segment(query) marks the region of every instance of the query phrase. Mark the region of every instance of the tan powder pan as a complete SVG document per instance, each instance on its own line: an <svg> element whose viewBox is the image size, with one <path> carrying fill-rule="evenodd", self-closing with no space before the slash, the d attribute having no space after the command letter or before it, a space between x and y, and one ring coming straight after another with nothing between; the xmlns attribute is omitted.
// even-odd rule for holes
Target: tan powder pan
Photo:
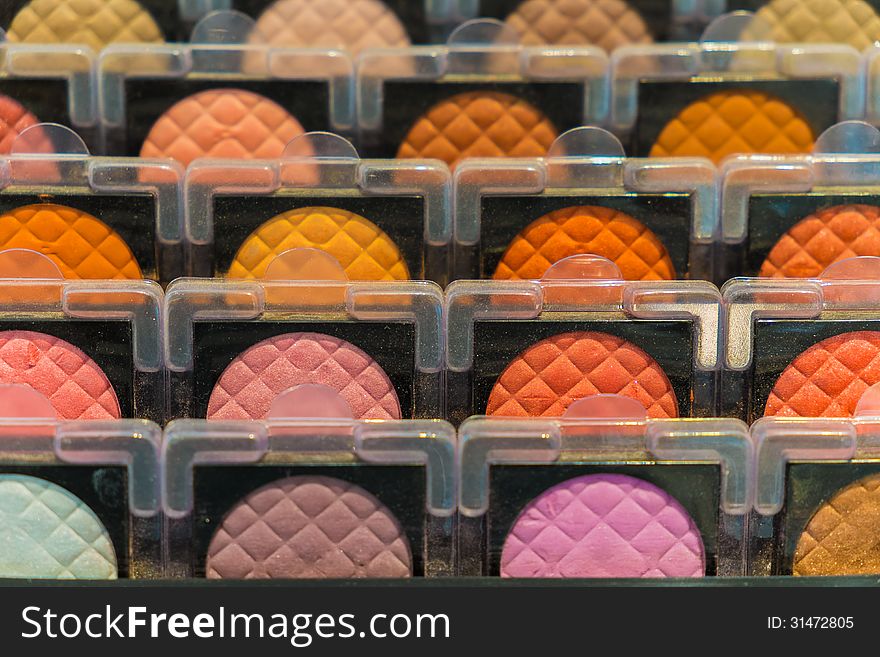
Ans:
<svg viewBox="0 0 880 657"><path fill-rule="evenodd" d="M395 13L382 0L277 0L266 8L256 21L255 30L251 37L251 42L283 47L329 48L345 50L355 55L368 48L400 48L410 46L410 41L405 28Z"/></svg>
<svg viewBox="0 0 880 657"><path fill-rule="evenodd" d="M797 576L832 576L880 574L880 475L874 474L851 484L836 493L815 512L798 540L794 556L792 573Z"/></svg>
<svg viewBox="0 0 880 657"><path fill-rule="evenodd" d="M87 45L97 52L112 43L160 43L164 41L161 30L149 12L135 0L33 0L16 14L7 31L7 39L12 42L53 44L64 43Z"/></svg>
<svg viewBox="0 0 880 657"><path fill-rule="evenodd" d="M506 23L515 29L523 45L596 45L610 52L619 46L651 43L653 39L647 25L638 11L625 0L524 0L506 19Z"/></svg>
<svg viewBox="0 0 880 657"><path fill-rule="evenodd" d="M145 140L140 153L141 157L172 158L186 166L198 158L251 159L269 159L281 157L288 142L305 133L303 126L281 106L264 96L240 89L224 88L196 93L178 102L170 108L154 123Z"/></svg>
<svg viewBox="0 0 880 657"><path fill-rule="evenodd" d="M771 0L757 10L754 25L746 28L741 35L742 40L756 39L769 40L779 43L836 43L849 45L861 52L880 40L880 17L871 4L863 0Z"/></svg>
<svg viewBox="0 0 880 657"><path fill-rule="evenodd" d="M770 251L759 271L759 276L783 278L810 278L820 276L827 267L844 259L860 256L880 256L880 208L871 205L856 204L835 206L817 211L798 222L780 238Z"/></svg>
<svg viewBox="0 0 880 657"><path fill-rule="evenodd" d="M457 95L440 102L428 110L412 127L398 150L397 158L432 158L442 160L453 168L464 158L491 157L540 157L545 156L558 135L554 125L540 110L524 100L508 94L488 91L475 91Z"/></svg>
<svg viewBox="0 0 880 657"><path fill-rule="evenodd" d="M496 279L540 279L554 263L572 255L589 254L601 256L615 263L620 269L625 280L667 280L676 278L674 266L662 241L642 223L623 212L599 206L575 206L554 211L540 218L528 226L513 240L504 254L493 276Z"/></svg>
<svg viewBox="0 0 880 657"><path fill-rule="evenodd" d="M740 154L803 154L812 152L815 138L812 128L798 110L780 99L762 92L744 89L713 93L687 106L663 128L649 155L653 157L688 156L705 157L717 163L729 155Z"/></svg>
<svg viewBox="0 0 880 657"><path fill-rule="evenodd" d="M318 249L334 257L339 263L349 280L409 280L409 272L403 256L394 241L375 224L368 219L350 211L329 207L308 207L291 210L276 216L262 225L245 240L236 254L226 276L233 278L262 278L270 264L276 257L290 250L300 248Z"/></svg>

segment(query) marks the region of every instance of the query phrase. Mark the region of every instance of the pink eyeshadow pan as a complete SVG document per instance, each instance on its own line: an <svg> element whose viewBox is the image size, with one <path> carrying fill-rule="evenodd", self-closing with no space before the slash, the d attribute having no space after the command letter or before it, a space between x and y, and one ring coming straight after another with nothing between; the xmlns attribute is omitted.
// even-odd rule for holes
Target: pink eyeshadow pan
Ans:
<svg viewBox="0 0 880 657"><path fill-rule="evenodd" d="M122 417L117 396L107 376L93 360L74 345L53 336L31 331L0 331L0 383L27 385L43 395L51 402L59 418L71 420L80 419L113 419Z"/></svg>
<svg viewBox="0 0 880 657"><path fill-rule="evenodd" d="M224 519L209 544L206 565L206 576L211 579L397 578L412 576L412 555L408 540L401 526L390 510L365 489L339 479L316 476L297 476L274 482L256 490L234 506Z"/></svg>
<svg viewBox="0 0 880 657"><path fill-rule="evenodd" d="M627 578L702 577L705 573L705 550L700 532L685 508L665 491L643 480L623 475L599 474L570 479L547 490L527 505L515 522L504 543L501 560L501 576L512 578Z"/></svg>
<svg viewBox="0 0 880 657"><path fill-rule="evenodd" d="M401 415L400 403L393 385L379 364L358 347L346 341L331 336L315 333L291 333L272 337L253 346L233 360L220 377L210 396L207 414L208 419L262 419L266 417L275 398L284 391L302 384L321 384L337 392L349 405L355 419L399 419Z"/></svg>
<svg viewBox="0 0 880 657"><path fill-rule="evenodd" d="M17 101L7 96L0 94L0 154L6 154L10 152L13 142L18 135L27 128L40 122L39 120Z"/></svg>

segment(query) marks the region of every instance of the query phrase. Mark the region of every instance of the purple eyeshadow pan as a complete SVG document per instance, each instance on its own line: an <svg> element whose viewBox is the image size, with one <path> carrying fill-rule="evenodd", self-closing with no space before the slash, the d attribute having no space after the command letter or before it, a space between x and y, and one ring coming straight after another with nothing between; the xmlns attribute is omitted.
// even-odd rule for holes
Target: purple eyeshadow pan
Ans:
<svg viewBox="0 0 880 657"><path fill-rule="evenodd" d="M547 490L528 504L516 520L504 543L501 560L501 576L513 578L549 577L558 578L609 578L703 577L705 573L705 550L699 530L685 508L665 491L643 480L623 475L601 474L578 477L565 481Z"/></svg>
<svg viewBox="0 0 880 657"><path fill-rule="evenodd" d="M391 511L365 489L339 479L317 476L295 476L269 484L253 492L233 507L214 534L208 548L206 574L209 579L404 578L412 576L412 554L406 534Z"/></svg>

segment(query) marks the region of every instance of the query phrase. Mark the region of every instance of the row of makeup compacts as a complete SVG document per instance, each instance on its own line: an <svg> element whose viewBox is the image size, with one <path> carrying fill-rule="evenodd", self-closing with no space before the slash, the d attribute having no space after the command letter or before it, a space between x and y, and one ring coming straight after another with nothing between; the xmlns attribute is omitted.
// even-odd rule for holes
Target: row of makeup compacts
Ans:
<svg viewBox="0 0 880 657"><path fill-rule="evenodd" d="M880 372L879 266L872 257L843 261L815 280L737 279L720 291L707 281L626 282L615 278L611 262L587 256L563 261L542 281L457 281L443 291L430 282L179 279L164 292L156 282L51 279L47 268L41 278L0 279L0 506L5 516L0 576L61 578L206 577L334 578L469 575L520 577L654 577L877 574ZM23 250L0 253L0 270L36 272L42 256ZM319 271L319 259L278 265Z"/></svg>

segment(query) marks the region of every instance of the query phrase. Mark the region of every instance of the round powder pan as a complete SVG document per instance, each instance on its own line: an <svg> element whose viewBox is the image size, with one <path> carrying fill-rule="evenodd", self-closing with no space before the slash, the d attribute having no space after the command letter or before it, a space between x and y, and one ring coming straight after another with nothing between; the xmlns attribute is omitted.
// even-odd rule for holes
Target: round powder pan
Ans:
<svg viewBox="0 0 880 657"><path fill-rule="evenodd" d="M868 388L880 382L880 331L857 331L837 335L818 342L798 356L788 365L779 377L769 395L764 412L765 416L811 417L852 417L862 396Z"/></svg>
<svg viewBox="0 0 880 657"><path fill-rule="evenodd" d="M541 279L553 264L572 255L589 254L601 256L615 263L620 270L624 280L667 280L676 278L676 273L667 249L657 235L636 219L620 211L598 206L575 206L554 211L538 219L526 227L508 246L493 276L496 280L517 279Z"/></svg>
<svg viewBox="0 0 880 657"><path fill-rule="evenodd" d="M263 419L267 417L273 401L282 393L298 385L315 384L324 386L336 392L349 406L355 419L399 419L401 415L400 403L392 382L377 362L357 346L333 336L315 333L287 333L270 338L251 347L233 360L220 376L210 396L207 412L207 419Z"/></svg>
<svg viewBox="0 0 880 657"><path fill-rule="evenodd" d="M593 474L567 480L548 489L526 505L512 526L504 542L501 555L500 576L506 578L618 578L703 577L706 570L705 548L700 532L691 516L679 502L657 486L637 478L616 474Z"/></svg>
<svg viewBox="0 0 880 657"><path fill-rule="evenodd" d="M34 389L49 400L59 418L69 420L100 420L121 418L121 412L118 398L108 377L92 359L77 347L51 335L30 331L12 330L0 332L0 384L24 385Z"/></svg>
<svg viewBox="0 0 880 657"><path fill-rule="evenodd" d="M410 276L403 255L393 240L372 221L353 212L331 207L304 207L284 212L267 221L245 239L234 257L227 274L231 278L260 278L264 276L269 265L278 256L291 249L304 248L318 249L330 255L338 261L349 280L406 280Z"/></svg>
<svg viewBox="0 0 880 657"><path fill-rule="evenodd" d="M648 154L652 157L706 157L717 164L727 156L737 154L806 154L812 151L815 138L812 128L799 111L781 99L763 92L745 89L716 92L691 103L665 125Z"/></svg>
<svg viewBox="0 0 880 657"><path fill-rule="evenodd" d="M833 43L850 45L861 53L880 39L880 17L870 1L863 0L769 0L756 11L754 25L746 26L740 38L744 41L763 40L778 43Z"/></svg>
<svg viewBox="0 0 880 657"><path fill-rule="evenodd" d="M799 221L781 237L771 249L757 274L762 277L789 278L818 278L828 266L845 259L860 256L880 256L880 208L872 205L853 204L836 206L821 209Z"/></svg>
<svg viewBox="0 0 880 657"><path fill-rule="evenodd" d="M317 476L295 476L268 484L247 495L227 513L211 539L206 556L206 576L210 579L250 579L407 578L412 576L412 553L405 532L391 511L364 488L336 478Z"/></svg>
<svg viewBox="0 0 880 657"><path fill-rule="evenodd" d="M530 46L549 45L596 45L609 52L620 46L651 43L653 39L645 20L635 7L625 0L524 0L504 19L517 33L522 44Z"/></svg>
<svg viewBox="0 0 880 657"><path fill-rule="evenodd" d="M112 580L118 577L117 558L108 530L90 507L70 491L47 480L20 474L0 474L0 515L4 519L0 526L0 577L22 579L63 579Z"/></svg>
<svg viewBox="0 0 880 657"><path fill-rule="evenodd" d="M485 91L474 91L457 95L437 103L415 122L398 148L397 158L422 158L439 159L454 168L462 159L480 157L543 157L558 136L557 128L540 110L524 100L505 93Z"/></svg>
<svg viewBox="0 0 880 657"><path fill-rule="evenodd" d="M16 43L54 44L68 43L89 46L95 53L112 43L160 43L164 41L162 30L148 10L136 0L32 0L18 11L7 29L7 40Z"/></svg>
<svg viewBox="0 0 880 657"><path fill-rule="evenodd" d="M223 88L199 92L179 101L167 110L152 126L140 150L140 157L176 159L184 168L197 158L252 159L269 159L281 157L288 142L306 132L299 121L273 100L246 90L231 88Z"/></svg>
<svg viewBox="0 0 880 657"><path fill-rule="evenodd" d="M411 44L405 27L395 13L382 0L277 0L266 7L257 19L251 42L280 47L309 48L326 48L344 50L355 56L367 48L403 48Z"/></svg>
<svg viewBox="0 0 880 657"><path fill-rule="evenodd" d="M837 491L815 511L798 539L793 557L792 574L796 576L835 576L880 574L880 475L874 474L859 480Z"/></svg>
<svg viewBox="0 0 880 657"><path fill-rule="evenodd" d="M68 279L142 279L143 273L130 247L118 233L101 220L83 211L63 205L45 203L23 206L0 214L0 250L15 249L27 249L43 254L55 263L63 276Z"/></svg>
<svg viewBox="0 0 880 657"><path fill-rule="evenodd" d="M532 345L513 360L499 377L489 396L485 415L517 417L561 417L573 401L599 394L616 394L634 399L645 407L647 416L653 418L678 417L678 402L670 380L658 363L641 348L621 338L600 332L582 331L559 334Z"/></svg>

